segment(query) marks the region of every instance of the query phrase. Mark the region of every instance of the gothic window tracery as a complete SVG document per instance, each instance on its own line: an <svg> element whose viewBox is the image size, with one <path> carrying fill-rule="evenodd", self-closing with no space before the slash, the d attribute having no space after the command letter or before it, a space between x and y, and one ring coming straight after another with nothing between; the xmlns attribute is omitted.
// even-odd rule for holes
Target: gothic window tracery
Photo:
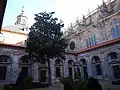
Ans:
<svg viewBox="0 0 120 90"><path fill-rule="evenodd" d="M55 62L55 72L56 78L58 78L62 76L61 74L62 74L63 63L62 62L60 59L57 59Z"/></svg>
<svg viewBox="0 0 120 90"><path fill-rule="evenodd" d="M73 70L74 64L73 60L69 60L68 63L68 68L69 76L73 77Z"/></svg>
<svg viewBox="0 0 120 90"><path fill-rule="evenodd" d="M31 64L32 64L29 59L28 56L29 55L25 55L21 57L20 62L21 72L20 73L24 79L24 77L26 77L31 74L31 71L28 70L31 70Z"/></svg>
<svg viewBox="0 0 120 90"><path fill-rule="evenodd" d="M9 56L5 55L1 55L0 58L0 80L5 80L6 78L7 67L11 62L11 58Z"/></svg>
<svg viewBox="0 0 120 90"><path fill-rule="evenodd" d="M95 72L95 75L102 75L101 62L99 57L98 56L94 56L92 59L93 71L94 72ZM94 70L95 70L96 71L94 71Z"/></svg>
<svg viewBox="0 0 120 90"><path fill-rule="evenodd" d="M116 52L112 52L108 54L108 58L109 66L111 69L112 75L114 79L120 79L120 71L119 73L120 69L120 62L118 60L118 56Z"/></svg>
<svg viewBox="0 0 120 90"><path fill-rule="evenodd" d="M10 63L11 61L10 57L5 55L1 55L0 58L0 63Z"/></svg>
<svg viewBox="0 0 120 90"><path fill-rule="evenodd" d="M85 59L81 59L80 62L80 64L82 68L84 74L87 73L87 63Z"/></svg>
<svg viewBox="0 0 120 90"><path fill-rule="evenodd" d="M114 60L117 59L117 53L113 52L112 52L108 54L108 56L110 60Z"/></svg>

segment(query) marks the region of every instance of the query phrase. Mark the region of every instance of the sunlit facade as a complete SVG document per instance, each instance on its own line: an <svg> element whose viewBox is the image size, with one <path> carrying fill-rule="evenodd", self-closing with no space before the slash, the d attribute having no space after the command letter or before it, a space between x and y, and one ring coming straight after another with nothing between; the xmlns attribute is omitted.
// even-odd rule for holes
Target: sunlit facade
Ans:
<svg viewBox="0 0 120 90"><path fill-rule="evenodd" d="M101 80L111 81L115 81L120 79L120 26L120 0L110 0L107 2L102 2L104 3L92 12L90 12L87 16L83 16L83 19L79 20L77 19L75 23L71 24L67 29L63 36L63 37L67 39L68 46L66 49L66 60L52 59L50 61L51 80L52 84L56 83L57 82L61 82L58 80L62 77L72 76L73 79L75 79L75 73L79 71L81 75L82 79L84 75L87 71L89 77L93 77L98 79ZM40 63L33 63L25 59L29 56L25 53L25 48L27 37L29 31L28 26L26 22L28 18L24 15L24 11L22 10L21 14L17 16L17 20L14 25L8 26L3 27L1 32L0 39L1 43L0 44L0 83L15 83L20 72L23 74L23 77L27 76L31 76L33 77L33 81L36 82L48 83L49 74L48 73L48 65L47 61L43 60L40 61Z"/></svg>
<svg viewBox="0 0 120 90"><path fill-rule="evenodd" d="M76 20L76 22L72 24L71 25L66 31L64 34L65 39L66 38L69 45L68 46L66 49L66 54L67 60L65 61L65 65L67 65L67 63L72 60L75 66L71 67L76 69L73 69L73 79L74 77L74 72L78 70L75 68L79 68L82 77L84 76L84 72L87 72L89 77L93 77L98 79L101 80L106 80L115 81L120 79L120 56L119 58L120 54L120 0L108 0L108 2L102 2L104 3L92 12L90 12L87 16L83 16L83 19L81 20ZM64 72L69 72L69 70L68 66L66 66L64 66L68 68L64 70L66 71ZM69 76L69 74L66 75Z"/></svg>

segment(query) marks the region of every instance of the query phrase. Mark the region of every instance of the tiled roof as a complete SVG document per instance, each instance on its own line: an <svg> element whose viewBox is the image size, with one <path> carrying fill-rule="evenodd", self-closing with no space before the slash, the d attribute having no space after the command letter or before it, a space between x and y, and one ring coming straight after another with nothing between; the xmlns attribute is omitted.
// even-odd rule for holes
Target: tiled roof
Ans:
<svg viewBox="0 0 120 90"><path fill-rule="evenodd" d="M22 30L22 26L18 25L9 25L11 26L6 26L1 29L6 30L7 30L15 32L24 33L26 33Z"/></svg>

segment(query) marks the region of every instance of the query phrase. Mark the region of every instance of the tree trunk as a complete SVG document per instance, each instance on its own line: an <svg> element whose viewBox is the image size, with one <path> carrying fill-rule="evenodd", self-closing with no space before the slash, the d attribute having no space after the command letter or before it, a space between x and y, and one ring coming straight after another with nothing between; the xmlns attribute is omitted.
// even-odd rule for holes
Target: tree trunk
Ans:
<svg viewBox="0 0 120 90"><path fill-rule="evenodd" d="M51 60L47 59L48 63L48 75L49 73L48 79L48 83L50 87L51 84L51 76L50 65L50 61Z"/></svg>

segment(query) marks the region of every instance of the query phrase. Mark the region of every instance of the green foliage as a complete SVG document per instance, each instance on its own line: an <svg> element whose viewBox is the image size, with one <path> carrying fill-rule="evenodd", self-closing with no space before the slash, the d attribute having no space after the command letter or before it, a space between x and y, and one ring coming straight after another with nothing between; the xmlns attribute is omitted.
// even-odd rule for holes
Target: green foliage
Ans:
<svg viewBox="0 0 120 90"><path fill-rule="evenodd" d="M23 82L24 88L29 88L32 84L32 79L33 81L32 77L28 77L24 78L24 80Z"/></svg>
<svg viewBox="0 0 120 90"><path fill-rule="evenodd" d="M88 72L84 73L84 79L82 83L83 83L83 88L85 89L87 87L88 81L88 73L86 73Z"/></svg>
<svg viewBox="0 0 120 90"><path fill-rule="evenodd" d="M68 86L65 86L69 84L65 84L68 83L70 83L72 86L73 90L87 90L88 78L87 72L85 75L84 73L84 80L81 79L81 75L79 71L79 68L77 73L76 71L76 77L75 75L76 79L74 80L73 81L72 77L68 77L62 80L69 80L67 82L63 81L62 81L64 85L64 87L66 87ZM66 90L70 90L68 89L66 88ZM67 87L69 87L70 86L71 87L70 85Z"/></svg>
<svg viewBox="0 0 120 90"><path fill-rule="evenodd" d="M51 59L55 57L56 59L56 57L62 60L66 59L64 54L66 46L67 46L66 41L63 37L62 39L61 37L63 34L61 30L61 29L64 25L63 23L58 21L58 18L53 17L53 14L56 12L52 12L46 13L48 12L43 12L41 13L35 14L35 23L31 26L30 31L28 37L27 44L27 48L26 50L29 54L30 61L31 60L34 62L39 62L39 61L44 59L45 60L48 62L49 78L49 86L51 82L50 62L50 58ZM31 59L32 58L34 57L36 59Z"/></svg>
<svg viewBox="0 0 120 90"><path fill-rule="evenodd" d="M37 55L37 58L40 58L42 59L46 57L48 58L59 57L63 59L64 58L64 54L63 54L65 50L67 44L65 43L65 39L60 37L63 35L63 34L61 30L61 28L65 25L61 22L58 22L58 18L54 18L53 16L54 12L48 12L50 13L44 12L36 14L35 15L35 23L31 26L29 35L27 36L29 36L27 42L27 51L29 54L29 56L32 56L33 53ZM38 60L40 59L36 59Z"/></svg>
<svg viewBox="0 0 120 90"><path fill-rule="evenodd" d="M64 90L74 90L73 87L72 82L68 79L70 78L64 78L63 81L64 86Z"/></svg>
<svg viewBox="0 0 120 90"><path fill-rule="evenodd" d="M88 81L88 83L86 89L87 90L103 90L102 86L99 84L98 80L91 77Z"/></svg>
<svg viewBox="0 0 120 90"><path fill-rule="evenodd" d="M101 85L99 84L98 80L91 77L91 78L88 79L88 76L87 73L84 74L84 80L81 80L80 76L79 76L79 73L77 75L78 75L77 77L77 80L76 81L71 80L71 77L67 77L67 78L62 79L63 81L62 81L64 85L64 87L66 87L66 88L64 88L65 90L71 90L72 89L72 90L103 90ZM67 88L68 87L68 88Z"/></svg>

